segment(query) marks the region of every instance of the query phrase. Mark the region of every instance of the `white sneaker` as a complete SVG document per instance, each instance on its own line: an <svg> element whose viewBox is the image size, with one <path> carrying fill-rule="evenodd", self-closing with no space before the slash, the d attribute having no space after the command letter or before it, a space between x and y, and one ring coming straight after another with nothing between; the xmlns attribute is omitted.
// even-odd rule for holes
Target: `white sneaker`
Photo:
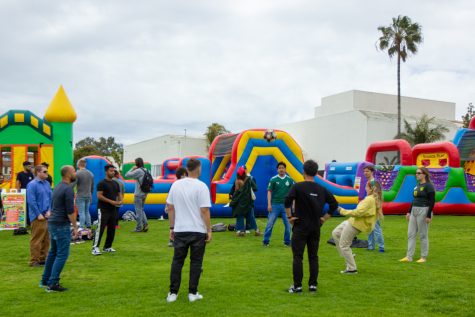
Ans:
<svg viewBox="0 0 475 317"><path fill-rule="evenodd" d="M190 302L194 302L194 301L203 299L203 296L197 292L196 294L189 293L188 296L188 298Z"/></svg>
<svg viewBox="0 0 475 317"><path fill-rule="evenodd" d="M97 247L94 247L92 250L91 254L95 256L103 254L99 251L101 250Z"/></svg>
<svg viewBox="0 0 475 317"><path fill-rule="evenodd" d="M177 294L173 293L168 293L167 298L168 299L166 299L168 303L175 302L177 299Z"/></svg>
<svg viewBox="0 0 475 317"><path fill-rule="evenodd" d="M103 249L103 252L116 252L116 250L112 248L107 248Z"/></svg>

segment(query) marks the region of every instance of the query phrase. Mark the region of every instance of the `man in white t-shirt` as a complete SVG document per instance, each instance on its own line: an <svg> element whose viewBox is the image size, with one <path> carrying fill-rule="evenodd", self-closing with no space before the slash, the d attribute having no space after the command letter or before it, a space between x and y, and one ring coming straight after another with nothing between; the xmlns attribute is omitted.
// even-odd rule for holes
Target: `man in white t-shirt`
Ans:
<svg viewBox="0 0 475 317"><path fill-rule="evenodd" d="M174 239L174 255L171 267L170 280L170 291L167 297L167 302L172 302L176 301L178 292L180 287L182 268L189 249L190 249L190 266L189 293L188 297L190 302L202 299L202 295L198 293L198 285L202 269L202 265L206 243L210 242L212 238L210 216L210 211L211 203L209 190L205 183L198 179L201 173L201 161L192 158L188 160L186 165L188 176L173 183L169 192L167 200L170 225L170 239Z"/></svg>

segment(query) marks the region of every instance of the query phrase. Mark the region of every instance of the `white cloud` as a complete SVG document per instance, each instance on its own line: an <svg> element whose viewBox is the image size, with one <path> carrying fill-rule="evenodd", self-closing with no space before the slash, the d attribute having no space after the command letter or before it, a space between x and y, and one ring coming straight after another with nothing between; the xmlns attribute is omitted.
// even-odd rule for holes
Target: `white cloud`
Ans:
<svg viewBox="0 0 475 317"><path fill-rule="evenodd" d="M404 95L457 102L457 120L475 96L475 45L471 39L471 30L475 29L475 5L468 1L401 1L394 3L375 1L250 1L139 1L108 1L1 1L0 6L0 38L3 46L0 52L0 106L3 111L13 108L28 108L41 116L59 85L63 84L79 115L75 130L76 140L88 136L115 136L120 142L129 143L167 133L183 133L185 127L189 134L200 135L211 122L218 122L235 131L255 127L271 127L277 124L311 117L321 98L327 95L353 89L396 93L396 64L385 53L376 51L377 26L389 24L392 17L402 14L408 15L423 26L424 40L417 55L409 59L402 67L402 91Z"/></svg>

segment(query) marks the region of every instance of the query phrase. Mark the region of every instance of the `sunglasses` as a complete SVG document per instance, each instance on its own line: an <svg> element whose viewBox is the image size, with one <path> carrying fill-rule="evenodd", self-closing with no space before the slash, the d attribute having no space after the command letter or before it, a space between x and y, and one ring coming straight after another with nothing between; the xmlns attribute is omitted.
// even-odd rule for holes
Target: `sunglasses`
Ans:
<svg viewBox="0 0 475 317"><path fill-rule="evenodd" d="M422 172L416 172L416 174L420 175L421 174L425 174Z"/></svg>
<svg viewBox="0 0 475 317"><path fill-rule="evenodd" d="M47 174L49 172L47 170L45 171L40 172L43 173Z"/></svg>

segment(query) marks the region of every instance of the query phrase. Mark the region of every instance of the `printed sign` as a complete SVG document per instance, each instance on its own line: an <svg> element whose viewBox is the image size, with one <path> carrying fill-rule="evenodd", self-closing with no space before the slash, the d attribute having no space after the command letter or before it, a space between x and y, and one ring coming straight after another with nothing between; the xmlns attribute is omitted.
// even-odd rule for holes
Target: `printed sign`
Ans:
<svg viewBox="0 0 475 317"><path fill-rule="evenodd" d="M449 158L448 153L444 152L437 152L433 153L422 153L417 156L417 160L416 161L417 166L422 166L428 168L439 168L448 166L449 162Z"/></svg>
<svg viewBox="0 0 475 317"><path fill-rule="evenodd" d="M3 208L0 214L0 230L11 230L16 229L20 227L26 227L26 219L27 215L26 208L26 195L25 191L17 192L16 189L13 189L9 192L2 190L1 197Z"/></svg>

